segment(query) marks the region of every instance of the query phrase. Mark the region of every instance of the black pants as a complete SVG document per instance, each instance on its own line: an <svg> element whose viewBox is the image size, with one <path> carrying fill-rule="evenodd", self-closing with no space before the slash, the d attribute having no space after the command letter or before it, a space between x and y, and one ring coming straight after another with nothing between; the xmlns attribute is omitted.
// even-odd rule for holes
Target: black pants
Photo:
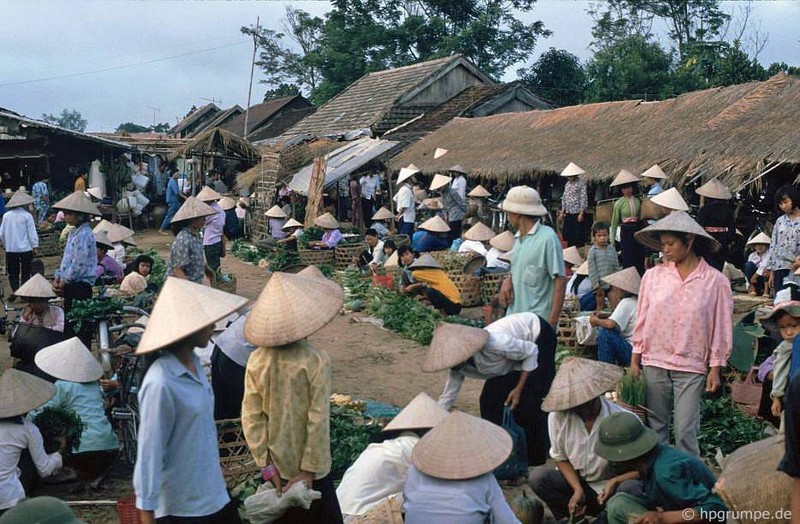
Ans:
<svg viewBox="0 0 800 524"><path fill-rule="evenodd" d="M75 300L84 300L92 297L92 288L88 283L82 282L69 282L63 287L64 308L65 316L69 313ZM93 325L89 322L84 321L79 332L74 331L72 322L67 322L65 326L65 332L68 337L78 336L87 348L91 348Z"/></svg>
<svg viewBox="0 0 800 524"><path fill-rule="evenodd" d="M542 411L541 404L549 389L555 375L556 333L546 320L540 317L540 333L536 341L539 350L537 370L531 371L523 388L519 404L513 413L515 421L525 430L528 455L528 466L543 465L547 459L550 445L547 420L548 414ZM509 394L519 381L521 371L513 371L505 375L486 380L480 396L480 412L482 418L498 425L502 424L503 405Z"/></svg>
<svg viewBox="0 0 800 524"><path fill-rule="evenodd" d="M245 368L239 365L222 352L219 347L215 345L211 358L211 367L212 385L214 396L214 420L235 419L241 417L241 409L244 392Z"/></svg>
<svg viewBox="0 0 800 524"><path fill-rule="evenodd" d="M321 479L313 481L312 489L321 492L321 498L313 502L309 510L298 508L291 508L279 519L275 521L275 524L341 524L343 520L338 500L331 476L329 475Z"/></svg>
<svg viewBox="0 0 800 524"><path fill-rule="evenodd" d="M426 291L426 296L435 309L443 311L447 316L458 315L461 311L462 306L449 300L446 296L437 290L427 286Z"/></svg>
<svg viewBox="0 0 800 524"><path fill-rule="evenodd" d="M456 239L461 238L463 226L463 220L458 220L456 221L448 222L450 229L449 235L449 239L451 243Z"/></svg>
<svg viewBox="0 0 800 524"><path fill-rule="evenodd" d="M223 509L211 515L195 517L181 517L167 516L155 519L158 524L237 524L241 523L238 513L235 499L229 502Z"/></svg>
<svg viewBox="0 0 800 524"><path fill-rule="evenodd" d="M568 247L573 246L581 246L585 243L585 239L583 236L583 224L578 221L578 214L564 214L564 220L563 235Z"/></svg>
<svg viewBox="0 0 800 524"><path fill-rule="evenodd" d="M363 223L365 228L367 228L369 223L371 223L371 218L374 214L373 210L373 206L374 200L365 198L362 196L360 201L361 209L361 214Z"/></svg>
<svg viewBox="0 0 800 524"><path fill-rule="evenodd" d="M620 225L621 266L624 268L635 266L641 277L644 273L645 246L636 241L634 237L635 233L646 226L646 222L638 222L634 223L624 223Z"/></svg>
<svg viewBox="0 0 800 524"><path fill-rule="evenodd" d="M219 269L221 264L221 259L222 241L211 245L204 245L203 247L205 255L206 260L206 264L216 273Z"/></svg>
<svg viewBox="0 0 800 524"><path fill-rule="evenodd" d="M25 252L6 252L6 258L7 270L12 291L16 291L22 283L25 283L31 276L32 271L31 267L33 259L33 251Z"/></svg>

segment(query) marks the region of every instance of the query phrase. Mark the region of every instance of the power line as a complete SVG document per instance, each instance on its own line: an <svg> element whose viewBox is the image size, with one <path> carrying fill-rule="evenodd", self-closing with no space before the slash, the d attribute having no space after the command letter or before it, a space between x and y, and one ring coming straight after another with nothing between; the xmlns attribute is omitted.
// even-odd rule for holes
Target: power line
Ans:
<svg viewBox="0 0 800 524"><path fill-rule="evenodd" d="M183 57L204 53L221 49L250 43L246 40L230 44L170 56L129 64L109 67L100 69L69 74L15 82L4 83L0 83L0 87L15 86L49 81L53 80L77 77L140 66Z"/></svg>

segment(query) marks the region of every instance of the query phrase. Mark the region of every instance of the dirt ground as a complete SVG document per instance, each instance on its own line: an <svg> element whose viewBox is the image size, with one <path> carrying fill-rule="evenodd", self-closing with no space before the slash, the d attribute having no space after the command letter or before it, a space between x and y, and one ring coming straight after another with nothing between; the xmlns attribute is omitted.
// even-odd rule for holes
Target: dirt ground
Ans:
<svg viewBox="0 0 800 524"><path fill-rule="evenodd" d="M444 373L429 374L420 372L425 347L370 324L354 322L357 313L339 316L310 338L311 342L330 353L333 364L333 392L403 406L423 390L436 399L444 384ZM132 493L132 469L118 460L103 485L95 490L82 483L54 486L40 486L33 495L51 494L69 501L95 501L95 504L77 505L73 508L88 524L109 524L119 522L115 506L111 503ZM265 272L230 255L222 261L222 270L237 275L237 293L254 301L265 285ZM481 381L467 380L462 389L456 408L478 415L478 399L482 385ZM144 249L154 248L167 259L172 237L158 235L153 229L136 234L137 244ZM10 354L6 337L0 337L0 363L4 368L10 365ZM47 274L51 275L59 261L55 258L44 259ZM478 307L463 313L470 316L481 315ZM7 287L7 281L3 278L3 285Z"/></svg>

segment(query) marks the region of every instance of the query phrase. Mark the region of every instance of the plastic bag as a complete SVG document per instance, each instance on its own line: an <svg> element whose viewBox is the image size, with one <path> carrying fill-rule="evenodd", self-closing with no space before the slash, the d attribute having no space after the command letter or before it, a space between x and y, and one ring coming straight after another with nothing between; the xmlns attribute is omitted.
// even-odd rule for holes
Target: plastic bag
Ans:
<svg viewBox="0 0 800 524"><path fill-rule="evenodd" d="M309 509L313 501L321 498L321 492L306 488L305 482L299 482L292 485L287 492L279 497L276 490L270 483L262 484L255 494L245 499L244 505L248 520L253 524L268 524L280 518L290 507L301 507L305 509Z"/></svg>
<svg viewBox="0 0 800 524"><path fill-rule="evenodd" d="M580 345L596 345L597 327L590 324L590 316L579 316L574 319L575 323L575 332L577 343Z"/></svg>
<svg viewBox="0 0 800 524"><path fill-rule="evenodd" d="M505 405L503 413L502 427L508 432L512 439L513 445L512 451L508 459L494 471L495 477L500 480L514 480L521 476L526 476L528 467L527 456L527 444L525 432L515 421L509 407Z"/></svg>

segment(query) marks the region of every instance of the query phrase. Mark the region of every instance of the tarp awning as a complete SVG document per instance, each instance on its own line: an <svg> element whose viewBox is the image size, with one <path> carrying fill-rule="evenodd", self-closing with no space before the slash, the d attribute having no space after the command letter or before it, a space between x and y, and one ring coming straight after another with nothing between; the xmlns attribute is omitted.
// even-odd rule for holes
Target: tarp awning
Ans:
<svg viewBox="0 0 800 524"><path fill-rule="evenodd" d="M350 142L328 154L324 186L328 187L381 155L389 151L396 146L398 142L367 138L364 138ZM304 167L294 174L289 184L289 188L298 193L303 195L307 194L313 167L313 163Z"/></svg>

